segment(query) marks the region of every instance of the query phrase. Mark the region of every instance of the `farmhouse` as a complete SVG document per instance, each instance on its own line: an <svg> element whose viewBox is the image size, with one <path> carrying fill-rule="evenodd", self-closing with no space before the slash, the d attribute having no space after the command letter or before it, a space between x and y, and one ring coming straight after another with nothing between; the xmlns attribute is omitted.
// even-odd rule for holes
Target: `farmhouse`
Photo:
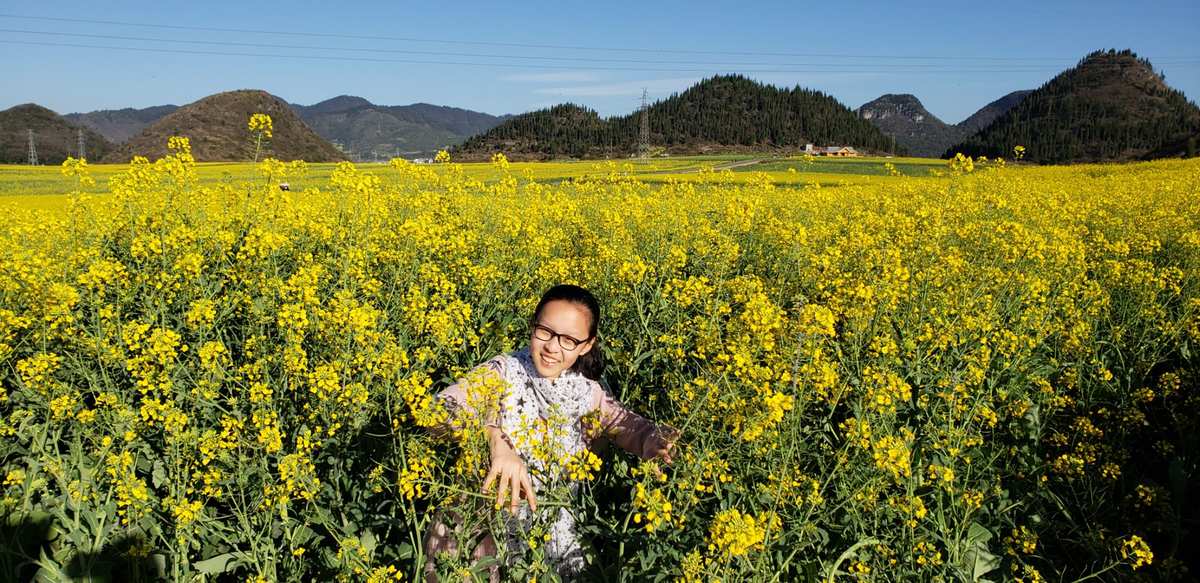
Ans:
<svg viewBox="0 0 1200 583"><path fill-rule="evenodd" d="M847 146L829 146L820 149L820 155L838 157L856 157L860 155L853 147Z"/></svg>
<svg viewBox="0 0 1200 583"><path fill-rule="evenodd" d="M816 147L812 144L806 144L804 150L805 153L817 156L850 157L857 157L861 155L851 146L832 146Z"/></svg>

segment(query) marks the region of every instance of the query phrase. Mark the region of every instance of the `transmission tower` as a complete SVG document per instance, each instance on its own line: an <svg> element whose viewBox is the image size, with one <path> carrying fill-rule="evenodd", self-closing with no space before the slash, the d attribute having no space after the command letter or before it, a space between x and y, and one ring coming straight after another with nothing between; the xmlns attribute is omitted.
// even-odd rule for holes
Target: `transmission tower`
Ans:
<svg viewBox="0 0 1200 583"><path fill-rule="evenodd" d="M28 164L34 166L39 165L35 141L34 133L32 129L28 129Z"/></svg>
<svg viewBox="0 0 1200 583"><path fill-rule="evenodd" d="M640 158L646 158L649 153L649 129L648 106L647 107L648 96L647 91L644 87L641 99L641 110L639 140L638 153Z"/></svg>
<svg viewBox="0 0 1200 583"><path fill-rule="evenodd" d="M77 131L77 143L78 159L86 159L84 137L81 127Z"/></svg>

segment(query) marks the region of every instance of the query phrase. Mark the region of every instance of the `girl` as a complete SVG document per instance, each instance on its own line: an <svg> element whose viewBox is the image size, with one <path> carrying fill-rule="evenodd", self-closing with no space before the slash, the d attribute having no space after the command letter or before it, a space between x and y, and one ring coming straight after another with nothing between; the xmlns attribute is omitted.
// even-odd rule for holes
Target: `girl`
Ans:
<svg viewBox="0 0 1200 583"><path fill-rule="evenodd" d="M502 381L505 391L484 421L491 452L491 466L483 485L484 492L497 486L497 505L507 505L512 513L506 518L508 551L515 555L525 550L525 537L537 508L537 495L543 490L544 462L532 453L532 444L518 437L534 422L554 419L564 424L546 433L556 439L555 447L563 457L583 452L603 436L643 459L658 458L671 463L671 448L678 432L666 426L662 428L623 407L598 382L605 365L599 345L598 331L601 313L597 300L587 291L575 285L557 285L543 295L530 319L531 333L529 346L511 353L499 355L475 370L475 374ZM574 515L566 508L542 510L551 514L546 553L561 576L570 577L578 574L585 564L581 543L576 533ZM467 381L460 381L437 395L451 415L444 429L458 429L458 416L478 414L469 403ZM436 553L455 549L450 531L438 520L426 535L427 579L433 576L433 558ZM477 558L495 554L495 540L486 535L472 554ZM582 418L598 412L599 428L586 428ZM572 494L578 493L578 481L568 485ZM489 572L493 582L499 578L495 567ZM523 497L529 507L518 504Z"/></svg>

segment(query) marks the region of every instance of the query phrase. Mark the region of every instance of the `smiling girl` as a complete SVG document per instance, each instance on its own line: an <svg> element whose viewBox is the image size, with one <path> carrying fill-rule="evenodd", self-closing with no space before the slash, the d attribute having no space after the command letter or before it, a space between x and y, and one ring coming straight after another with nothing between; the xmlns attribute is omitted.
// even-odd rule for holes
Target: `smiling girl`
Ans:
<svg viewBox="0 0 1200 583"><path fill-rule="evenodd" d="M585 565L581 542L575 530L575 517L567 507L537 511L537 499L549 480L543 458L534 454L532 440L522 439L532 424L551 422L557 425L542 437L556 440L552 445L562 458L582 453L604 437L643 459L659 458L669 464L675 431L667 426L662 428L625 408L598 382L605 367L598 335L601 315L600 306L592 294L577 285L557 285L543 295L530 319L531 334L528 347L495 357L473 371L471 379L486 375L503 382L504 392L482 422L488 434L491 457L490 469L482 486L485 492L496 486L498 505L509 506L506 547L513 556L525 551L525 534L536 515L551 520L545 550L559 574L568 577L578 574ZM471 383L460 381L437 395L451 415L444 429L455 430L462 415L477 415L468 398ZM448 528L437 520L426 536L427 580L433 576L433 556L456 548ZM495 540L485 535L473 553L476 558L495 554ZM599 418L598 428L584 422L584 418ZM571 494L578 492L579 482L569 482ZM491 580L498 580L498 571L491 569Z"/></svg>

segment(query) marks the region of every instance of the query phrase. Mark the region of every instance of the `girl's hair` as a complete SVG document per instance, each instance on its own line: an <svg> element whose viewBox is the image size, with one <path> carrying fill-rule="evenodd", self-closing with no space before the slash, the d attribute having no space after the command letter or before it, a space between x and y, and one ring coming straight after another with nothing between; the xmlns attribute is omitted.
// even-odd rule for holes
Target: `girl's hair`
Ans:
<svg viewBox="0 0 1200 583"><path fill-rule="evenodd" d="M537 323L545 305L552 301L564 300L586 308L590 314L589 337L594 343L590 351L578 358L571 369L592 380L599 380L606 366L601 347L601 340L598 335L598 331L601 312L599 303L591 293L579 286L568 284L561 284L552 287L544 293L536 307L530 320L530 327Z"/></svg>

